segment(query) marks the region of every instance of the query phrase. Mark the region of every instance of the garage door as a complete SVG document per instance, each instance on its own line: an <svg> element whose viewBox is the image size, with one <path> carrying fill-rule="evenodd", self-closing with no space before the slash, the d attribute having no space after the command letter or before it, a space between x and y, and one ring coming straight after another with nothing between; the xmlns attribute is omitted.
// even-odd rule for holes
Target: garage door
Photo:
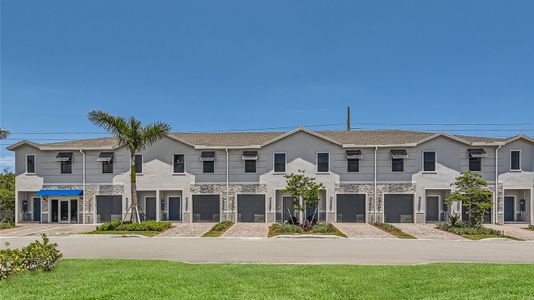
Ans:
<svg viewBox="0 0 534 300"><path fill-rule="evenodd" d="M193 195L193 222L220 222L220 199L219 195Z"/></svg>
<svg viewBox="0 0 534 300"><path fill-rule="evenodd" d="M386 194L384 197L384 217L386 223L413 223L413 199L414 199L412 194Z"/></svg>
<svg viewBox="0 0 534 300"><path fill-rule="evenodd" d="M365 194L337 194L337 222L365 223Z"/></svg>
<svg viewBox="0 0 534 300"><path fill-rule="evenodd" d="M108 222L117 219L121 219L122 215L122 196L118 195L116 196L96 196L97 202L97 222Z"/></svg>
<svg viewBox="0 0 534 300"><path fill-rule="evenodd" d="M265 195L237 195L238 215L238 222L265 222Z"/></svg>

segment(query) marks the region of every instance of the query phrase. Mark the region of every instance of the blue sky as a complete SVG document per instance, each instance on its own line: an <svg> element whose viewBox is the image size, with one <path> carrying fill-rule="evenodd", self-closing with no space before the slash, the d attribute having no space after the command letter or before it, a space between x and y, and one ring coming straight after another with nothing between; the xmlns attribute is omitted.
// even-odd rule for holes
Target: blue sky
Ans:
<svg viewBox="0 0 534 300"><path fill-rule="evenodd" d="M13 155L3 148L19 139L30 138L41 142L58 139L100 136L95 134L67 135L59 133L92 133L103 132L86 121L89 110L98 109L125 116L134 115L146 122L160 120L169 123L175 131L209 131L335 124L311 129L344 129L346 105L352 106L353 128L397 128L427 130L462 130L455 133L500 136L508 136L521 132L534 135L534 1L476 1L397 1L374 0L364 1L141 1L131 0L59 1L1 0L1 56L0 125L16 133L1 144L0 165L9 165ZM511 123L502 126L404 125L422 123ZM499 128L511 131L479 131Z"/></svg>

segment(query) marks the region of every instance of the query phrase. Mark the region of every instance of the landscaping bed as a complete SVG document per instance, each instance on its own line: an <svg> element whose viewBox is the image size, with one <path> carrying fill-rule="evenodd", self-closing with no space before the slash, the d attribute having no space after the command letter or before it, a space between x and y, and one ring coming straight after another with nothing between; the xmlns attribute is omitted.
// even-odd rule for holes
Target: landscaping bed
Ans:
<svg viewBox="0 0 534 300"><path fill-rule="evenodd" d="M529 230L533 230L534 232L534 225L530 225L525 229Z"/></svg>
<svg viewBox="0 0 534 300"><path fill-rule="evenodd" d="M224 221L214 225L211 230L203 234L202 237L218 237L220 236L231 227L234 223L230 221Z"/></svg>
<svg viewBox="0 0 534 300"><path fill-rule="evenodd" d="M305 232L300 226L289 224L274 224L269 227L269 231L268 236L272 237L280 235L301 235L305 234L328 235L333 235L341 237L348 237L334 226L329 223L318 223L312 226L311 230Z"/></svg>
<svg viewBox="0 0 534 300"><path fill-rule="evenodd" d="M453 225L448 223L437 224L436 228L445 231L461 236L468 239L474 240L478 240L490 238L505 238L515 240L520 240L520 239L502 234L500 231L494 229L481 226L469 226L464 223L460 223Z"/></svg>
<svg viewBox="0 0 534 300"><path fill-rule="evenodd" d="M167 261L143 260L63 260L50 272L27 272L0 282L0 299L227 299L528 299L534 297L534 269L532 265L512 264L435 264L413 265L278 265L238 264L190 264Z"/></svg>
<svg viewBox="0 0 534 300"><path fill-rule="evenodd" d="M398 228L390 224L386 223L375 223L374 226L398 238L407 239L417 239L414 236L404 232Z"/></svg>
<svg viewBox="0 0 534 300"><path fill-rule="evenodd" d="M123 235L125 234L150 236L154 236L172 227L171 222L155 221L144 221L139 223L123 222L122 225L120 220L116 220L108 223L105 223L97 227L95 231L87 232L84 234L119 234Z"/></svg>

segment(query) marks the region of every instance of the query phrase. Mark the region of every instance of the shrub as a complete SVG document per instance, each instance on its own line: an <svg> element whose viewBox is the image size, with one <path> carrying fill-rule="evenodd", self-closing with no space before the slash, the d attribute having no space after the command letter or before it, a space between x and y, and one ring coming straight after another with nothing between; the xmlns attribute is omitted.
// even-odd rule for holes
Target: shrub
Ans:
<svg viewBox="0 0 534 300"><path fill-rule="evenodd" d="M471 226L468 224L462 222L458 222L455 226L447 223L439 224L438 223L437 228L446 231L454 233L458 235L501 235L501 233L497 230L480 226Z"/></svg>
<svg viewBox="0 0 534 300"><path fill-rule="evenodd" d="M49 243L48 237L44 234L42 236L44 242L36 241L32 242L27 246L21 249L12 249L0 250L0 280L21 272L25 270L36 270L41 269L45 271L50 271L57 263L61 259L62 255L57 248L57 244L53 243Z"/></svg>
<svg viewBox="0 0 534 300"><path fill-rule="evenodd" d="M329 233L336 232L336 228L331 224L329 223L316 223L310 230L316 233Z"/></svg>
<svg viewBox="0 0 534 300"><path fill-rule="evenodd" d="M15 226L10 222L0 222L0 229L7 229L12 228Z"/></svg>
<svg viewBox="0 0 534 300"><path fill-rule="evenodd" d="M290 224L274 224L271 226L271 230L276 234L287 234L304 233L303 229L299 226Z"/></svg>
<svg viewBox="0 0 534 300"><path fill-rule="evenodd" d="M533 230L534 230L534 225L529 225L528 229Z"/></svg>
<svg viewBox="0 0 534 300"><path fill-rule="evenodd" d="M139 223L123 222L122 225L120 220L116 220L111 222L103 224L97 227L97 231L163 231L171 227L171 222L151 221L144 221Z"/></svg>

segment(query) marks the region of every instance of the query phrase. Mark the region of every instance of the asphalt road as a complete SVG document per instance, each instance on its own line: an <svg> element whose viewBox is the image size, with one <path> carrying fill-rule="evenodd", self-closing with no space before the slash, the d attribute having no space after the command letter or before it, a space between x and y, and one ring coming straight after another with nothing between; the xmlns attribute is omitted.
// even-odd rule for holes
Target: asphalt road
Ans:
<svg viewBox="0 0 534 300"><path fill-rule="evenodd" d="M54 237L50 239L57 243L66 258L112 258L172 260L195 263L270 263L335 264L410 264L440 262L481 262L504 263L534 263L534 242L525 241L497 240L469 241L380 239L254 239L232 238L158 238L73 235L64 237ZM0 248L5 248L4 242L9 242L11 247L21 247L37 237L1 237Z"/></svg>

